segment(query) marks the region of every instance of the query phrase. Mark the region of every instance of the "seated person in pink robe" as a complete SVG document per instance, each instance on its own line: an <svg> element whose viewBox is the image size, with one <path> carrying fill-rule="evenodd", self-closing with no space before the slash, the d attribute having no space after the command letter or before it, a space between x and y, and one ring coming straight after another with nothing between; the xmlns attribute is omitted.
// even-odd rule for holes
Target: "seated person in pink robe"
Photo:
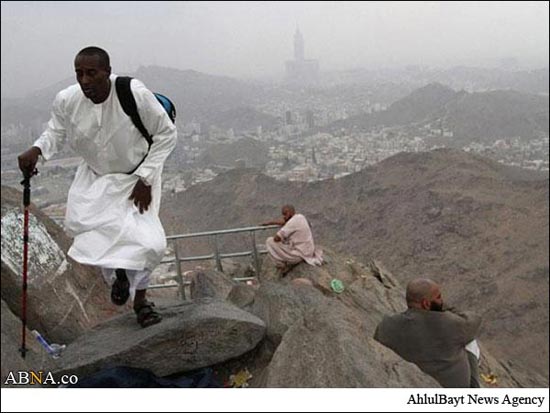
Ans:
<svg viewBox="0 0 550 413"><path fill-rule="evenodd" d="M275 260L277 268L279 268L284 276L291 268L303 261L311 265L320 265L323 263L322 252L320 249L316 249L314 243L310 226L304 215L295 213L295 208L291 205L286 205L282 207L282 220L269 221L261 225L281 225L282 227L274 237L269 237L266 241L266 247L271 257Z"/></svg>

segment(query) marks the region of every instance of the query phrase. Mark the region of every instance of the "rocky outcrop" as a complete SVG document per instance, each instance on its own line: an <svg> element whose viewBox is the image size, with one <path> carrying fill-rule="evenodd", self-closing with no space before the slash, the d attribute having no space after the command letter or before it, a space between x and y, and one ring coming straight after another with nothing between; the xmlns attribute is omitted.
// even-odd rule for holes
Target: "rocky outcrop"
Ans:
<svg viewBox="0 0 550 413"><path fill-rule="evenodd" d="M225 300L231 291L233 287L237 285L230 277L223 273L213 270L204 270L200 269L193 272L190 276L190 290L191 298L194 299L210 297Z"/></svg>
<svg viewBox="0 0 550 413"><path fill-rule="evenodd" d="M385 315L405 310L404 288L377 259L363 264L323 247L327 263L317 268L301 262L283 277L268 256L263 260L262 271L257 280L246 283L235 282L231 277L248 275L246 266L234 265L230 275L198 267L191 276L191 300L157 306L164 319L162 323L143 329L137 324L132 311L101 322L106 317L105 308L113 308L107 301L108 293L101 282L101 292L90 280L101 280L99 275L68 260L65 255L69 242L59 229L34 209L34 234L40 231L48 245L33 252L32 256L45 258L33 263L30 291L30 329L44 329L47 340L69 344L62 357L55 360L46 358L44 351L29 339L30 352L26 360L19 359L20 323L12 307L18 309L16 264L15 239L18 207L2 200L2 297L7 296L2 311L2 349L3 375L12 369L36 370L46 367L56 375L75 374L83 378L105 368L124 366L149 370L158 376L181 374L203 367L211 367L221 374L220 381L231 382L228 378L244 371L250 387L421 387L439 387L437 382L372 338L377 325ZM481 339L482 352L481 371L485 386L508 387L547 387L548 381L519 364L499 359L489 352ZM4 230L13 232L5 237Z"/></svg>
<svg viewBox="0 0 550 413"><path fill-rule="evenodd" d="M401 359L374 341L369 333L365 315L353 308L348 307L340 300L325 296L318 290L310 286L291 283L284 285L273 282L268 282L259 288L255 301L253 311L266 321L268 326L267 339L277 346L270 363L265 372L265 377L261 385L268 387L439 387L435 381L423 373L415 366Z"/></svg>
<svg viewBox="0 0 550 413"><path fill-rule="evenodd" d="M263 375L260 385L268 387L440 387L437 383L414 365L405 361L372 339L374 329L384 312L393 310L402 299L396 289L389 289L384 286L396 283L390 273L381 274L379 269L375 272L349 259L343 258L324 247L326 262L322 267L313 267L301 262L282 279L268 257L264 261L261 285L256 294L252 311L266 322L267 330L266 337L276 348L271 361ZM331 281L336 278L344 284L344 292L338 294L331 289Z"/></svg>
<svg viewBox="0 0 550 413"><path fill-rule="evenodd" d="M99 272L92 268L78 264L66 255L71 242L59 226L31 204L29 220L28 287L27 312L27 324L30 329L36 329L49 340L60 343L68 343L98 323L121 311L109 302L109 292ZM1 194L1 292L2 298L13 313L19 317L21 315L23 228L22 194L14 189L3 186Z"/></svg>
<svg viewBox="0 0 550 413"><path fill-rule="evenodd" d="M266 340L272 350L271 359L264 369L256 372L260 376L255 385L269 387L439 387L437 382L387 348L372 339L376 327L385 315L406 310L404 289L379 261L373 260L364 266L351 258L345 258L325 248L326 264L320 267L313 267L301 262L284 277L280 276L269 258L264 259L263 280L255 295L251 311L267 323ZM511 365L492 356L483 345L480 372L495 381L482 381L486 387L537 387L548 383L543 377L517 364ZM344 289L340 294L332 290L330 281L337 277L343 283Z"/></svg>
<svg viewBox="0 0 550 413"><path fill-rule="evenodd" d="M549 189L548 174L504 165L478 155L450 149L439 149L430 152L397 154L377 164L339 179L311 182L279 181L252 170L236 169L219 175L212 180L179 193L162 204L161 217L167 222L174 222L173 232L189 232L246 226L278 215L281 205L291 202L307 217L312 226L315 240L343 254L352 255L363 263L373 256L387 266L404 287L411 278L422 276L434 279L442 285L444 296L463 308L476 309L486 320L481 336L488 349L500 359L512 361L548 378L549 354ZM259 241L276 231L256 234ZM198 249L193 255L209 253ZM229 251L228 247L220 245L221 251ZM194 217L184 221L178 217ZM227 237L234 244L236 238Z"/></svg>
<svg viewBox="0 0 550 413"><path fill-rule="evenodd" d="M58 364L55 375L74 374L84 377L103 368L123 366L147 369L159 376L180 373L215 364L237 357L253 349L265 335L265 325L260 319L225 302L205 298L166 307L159 306L158 310L163 316L163 322L144 329L137 324L133 313L126 314L103 323L70 344Z"/></svg>

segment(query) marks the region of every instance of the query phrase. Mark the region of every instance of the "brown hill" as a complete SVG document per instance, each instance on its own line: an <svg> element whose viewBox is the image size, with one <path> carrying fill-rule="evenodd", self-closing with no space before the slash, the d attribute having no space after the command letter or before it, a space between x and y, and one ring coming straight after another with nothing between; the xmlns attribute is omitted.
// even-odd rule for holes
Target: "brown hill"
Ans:
<svg viewBox="0 0 550 413"><path fill-rule="evenodd" d="M508 90L499 90L486 92L470 93L464 91L456 92L452 89L438 83L433 83L420 88L389 106L387 110L370 114L363 114L329 124L325 129L334 132L342 128L360 127L364 129L369 129L379 126L399 126L411 124L440 124L452 131L455 142L466 143L472 141L490 142L499 138L520 136L525 139L548 135L549 106L547 97Z"/></svg>
<svg viewBox="0 0 550 413"><path fill-rule="evenodd" d="M11 370L52 371L57 380L61 374L77 374L81 386L95 386L85 380L88 375L101 370L123 366L145 369L161 376L183 373L210 366L221 383L229 383L237 372L251 369L250 387L416 387L437 387L437 383L413 365L406 362L372 338L376 326L385 314L403 310L405 306L403 285L375 258L362 265L347 254L339 254L324 246L325 264L319 268L303 264L294 267L282 280L271 259L265 257L258 279L249 285L236 282L231 277L244 277L250 270L233 262L233 275L197 267L188 277L191 301L155 300L164 318L162 323L144 330L135 323L135 315L129 306L116 309L106 301L109 292L95 269L82 267L66 258L66 248L70 241L59 227L35 207L31 207L29 266L29 327L41 330L48 340L68 344L60 359L49 359L33 339L29 339L29 357L22 362L17 355L21 324L14 301L20 291L19 267L21 246L20 210L17 204L21 193L6 187L2 195L2 383ZM480 339L482 354L480 370L485 387L548 387L548 379L506 358L495 359ZM331 281L335 276L342 281L346 289L338 293L332 290ZM105 321L114 311L126 313ZM112 377L101 386L116 386ZM236 243L236 237L231 236L228 243ZM230 267L224 259L224 269ZM496 382L487 378L495 375Z"/></svg>
<svg viewBox="0 0 550 413"><path fill-rule="evenodd" d="M548 178L530 172L504 166L482 157L455 150L446 149L416 154L399 154L373 167L340 179L313 183L284 182L276 181L253 170L233 170L211 181L165 199L161 213L170 233L254 225L278 215L282 204L291 202L309 218L318 242L366 261L371 257L379 257L402 283L420 275L432 278L443 284L443 292L448 301L463 308L477 309L485 318L482 339L492 354L540 373L548 378L549 240Z"/></svg>
<svg viewBox="0 0 550 413"><path fill-rule="evenodd" d="M482 93L462 94L448 103L445 108L438 112L435 118L439 117L445 125L454 132L455 137L480 141L491 141L498 138L519 136L526 138L547 135L549 131L548 127L549 113L548 99L542 96L525 94L513 91L492 91Z"/></svg>

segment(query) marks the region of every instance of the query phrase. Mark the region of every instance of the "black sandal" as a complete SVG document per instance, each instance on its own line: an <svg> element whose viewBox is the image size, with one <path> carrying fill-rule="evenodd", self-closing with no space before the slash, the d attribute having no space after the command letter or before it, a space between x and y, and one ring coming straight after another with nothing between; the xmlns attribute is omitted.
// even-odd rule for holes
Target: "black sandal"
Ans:
<svg viewBox="0 0 550 413"><path fill-rule="evenodd" d="M111 299L112 303L119 306L124 305L127 301L130 295L130 284L124 269L115 269L116 279L112 286L111 293Z"/></svg>
<svg viewBox="0 0 550 413"><path fill-rule="evenodd" d="M156 305L152 302L145 301L136 308L134 310L137 316L137 321L143 328L162 322L162 316L152 308Z"/></svg>

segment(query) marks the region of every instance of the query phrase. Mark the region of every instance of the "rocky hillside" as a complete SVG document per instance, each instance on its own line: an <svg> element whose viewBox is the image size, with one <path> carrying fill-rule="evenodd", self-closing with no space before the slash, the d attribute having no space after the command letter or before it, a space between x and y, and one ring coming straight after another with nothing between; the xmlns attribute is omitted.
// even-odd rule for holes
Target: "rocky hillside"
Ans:
<svg viewBox="0 0 550 413"><path fill-rule="evenodd" d="M547 97L507 90L471 93L463 91L457 92L450 88L438 83L432 83L415 90L407 96L395 102L385 111L355 116L328 126L327 130L336 131L343 127L358 127L366 129L382 126L401 126L414 124L419 125L429 124L440 125L453 132L453 139L463 144L471 141L488 142L499 138L520 136L527 139L539 136L548 136L549 106Z"/></svg>
<svg viewBox="0 0 550 413"><path fill-rule="evenodd" d="M466 93L448 103L444 109L435 115L435 119L441 119L441 123L451 130L457 138L489 142L499 138L520 136L525 139L540 135L548 136L549 109L547 97L526 94L513 91L493 91L481 93Z"/></svg>
<svg viewBox="0 0 550 413"><path fill-rule="evenodd" d="M245 368L253 375L246 379L252 387L434 387L437 383L372 339L373 330L383 315L404 310L404 285L411 277L428 276L443 284L444 299L453 306L477 310L485 317L480 340L483 352L482 373L498 379L485 385L508 387L548 387L548 179L510 168L459 151L441 150L429 153L397 155L371 169L337 180L310 184L277 182L250 170L230 172L164 201L163 220L175 215L168 233L178 230L203 230L255 224L278 215L281 203L292 202L310 218L317 241L325 250L328 262L318 269L302 263L281 280L271 262L265 259L258 283L251 285L236 284L224 274L198 269L191 275L192 302L157 302L166 320L148 329L140 329L129 307L120 310L125 314L112 318L116 309L108 301L108 293L98 273L68 260L65 254L70 241L58 227L33 206L31 217L31 235L28 328L41 331L49 341L69 344L61 360L44 359L41 348L30 343L27 361L18 360L21 229L21 193L4 187L2 193L2 374L21 368L46 368L60 374L74 371L83 377L105 368L122 365L149 370L160 376L189 372L210 366L225 380ZM332 277L342 280L346 289L339 295L328 286ZM237 237L228 237L222 248L236 243Z"/></svg>
<svg viewBox="0 0 550 413"><path fill-rule="evenodd" d="M327 261L321 268L299 264L285 278L281 278L270 260L266 258L259 278L251 285L237 283L225 274L210 270L196 270L190 275L192 300L166 302L157 306L165 318L161 323L143 330L137 325L132 312L110 319L83 333L68 345L61 358L54 360L40 360L40 349L34 348L28 366L44 365L57 378L65 374L76 374L82 382L99 373L119 368L146 370L159 377L175 379L195 374L197 369L210 368L218 384L229 387L277 387L292 388L439 387L437 383L414 365L405 361L371 337L383 315L404 310L404 291L396 279L375 259L365 265L325 249ZM535 387L547 385L539 375L526 372L521 367L496 360L481 342L483 353L480 370L483 387ZM16 318L12 316L5 319L3 312L2 340L14 342ZM346 288L338 294L330 289L330 280L337 276ZM111 387L117 380L116 376L101 383L99 387Z"/></svg>
<svg viewBox="0 0 550 413"><path fill-rule="evenodd" d="M378 260L372 259L363 264L346 254L337 253L324 246L326 263L320 267L312 267L304 263L297 266L283 279L266 255L257 278L250 285L235 282L230 275L198 267L186 276L190 284L191 300L167 300L168 294L153 294L164 319L162 323L143 329L136 323L133 311L127 305L117 317L113 305L107 302L108 292L97 273L68 260L65 255L69 241L55 224L33 206L31 218L31 248L29 256L29 328L41 331L48 341L68 344L59 359L48 358L28 332L28 354L24 361L19 356L20 324L17 301L20 291L16 234L20 232L20 213L17 203L21 193L8 189L2 192L2 384L9 372L18 370L51 371L57 378L64 374L76 374L81 381L107 369L139 369L161 377L172 377L190 374L204 367L213 370L219 383L227 386L278 387L439 387L433 379L371 338L377 325L384 315L404 310L404 290L400 283ZM509 361L495 359L482 340L483 355L481 368L486 386L509 387L538 387L549 385L545 378ZM249 266L225 262L224 267L237 277L250 273ZM333 277L341 280L345 289L337 293L330 287Z"/></svg>
<svg viewBox="0 0 550 413"><path fill-rule="evenodd" d="M340 179L313 183L279 182L251 170L235 170L172 197L164 198L161 214L169 233L227 228L254 225L280 215L280 205L292 203L310 219L317 241L361 260L376 257L382 260L401 283L420 275L430 277L443 284L443 296L454 305L478 310L485 318L482 339L492 354L502 360L516 363L548 378L549 248L548 178L531 172L508 167L478 156L448 149L425 153L396 155L373 167Z"/></svg>

